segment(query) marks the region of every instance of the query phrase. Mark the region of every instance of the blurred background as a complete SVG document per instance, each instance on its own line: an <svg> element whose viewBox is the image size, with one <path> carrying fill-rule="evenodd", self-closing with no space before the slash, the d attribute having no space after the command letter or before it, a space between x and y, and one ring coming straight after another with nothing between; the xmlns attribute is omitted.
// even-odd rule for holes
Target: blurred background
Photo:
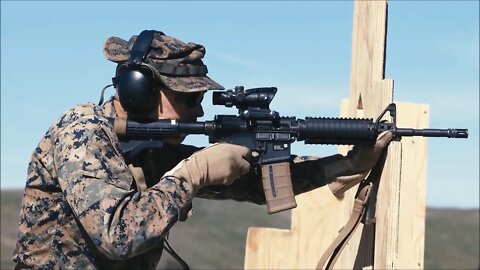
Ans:
<svg viewBox="0 0 480 270"><path fill-rule="evenodd" d="M78 103L98 102L100 91L114 75L115 65L103 58L103 43L110 35L127 39L145 29L160 30L171 36L205 45L207 52L205 61L209 69L209 76L227 88L242 85L246 87L275 86L279 90L270 107L285 116L339 116L340 100L349 96L353 3L345 1L246 2L198 1L175 2L47 1L1 1L1 237L1 268L9 268L17 227L19 207L26 176L26 169L31 153L51 123L67 109ZM386 77L395 81L394 101L430 104L430 127L435 128L468 128L470 132L468 140L429 139L427 195L427 221L425 264L426 268L479 268L479 262L479 165L479 1L393 1L389 3L386 67ZM174 227L171 234L172 244L196 268L243 268L246 229L250 226L289 228L288 214L268 216L264 208L235 202L217 202L195 200L197 214L186 222ZM302 155L330 155L337 152L336 146L307 146L296 142L292 152ZM211 120L215 114L235 114L237 110L210 105L211 94L204 101L205 120ZM193 135L186 142L200 146L207 144L207 138ZM165 255L161 265L174 268L176 264ZM221 229L210 225L216 219L224 221ZM223 261L216 260L216 254L222 254Z"/></svg>

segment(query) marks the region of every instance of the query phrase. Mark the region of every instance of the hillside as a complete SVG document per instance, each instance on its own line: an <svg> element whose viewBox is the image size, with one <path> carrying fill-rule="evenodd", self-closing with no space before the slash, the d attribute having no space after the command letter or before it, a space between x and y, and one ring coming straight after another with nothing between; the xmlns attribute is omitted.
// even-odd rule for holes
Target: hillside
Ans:
<svg viewBox="0 0 480 270"><path fill-rule="evenodd" d="M267 215L264 207L230 201L212 201L197 199L194 202L195 214L185 223L178 223L172 230L170 234L170 243L177 253L192 266L197 269L242 269L243 265L245 241L247 228L253 226L284 228L289 228L289 220L288 215ZM426 228L425 269L479 269L479 210L439 209L428 208L427 213ZM1 191L1 269L11 269L13 264L10 260L15 243L19 207L22 195L22 191ZM158 268L162 269L166 268L173 269L179 266L167 253L165 253Z"/></svg>

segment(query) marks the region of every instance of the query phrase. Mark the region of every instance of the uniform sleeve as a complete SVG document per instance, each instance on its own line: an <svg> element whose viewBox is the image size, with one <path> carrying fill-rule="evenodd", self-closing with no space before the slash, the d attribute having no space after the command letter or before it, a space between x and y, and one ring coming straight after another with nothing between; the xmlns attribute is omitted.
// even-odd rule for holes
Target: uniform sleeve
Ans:
<svg viewBox="0 0 480 270"><path fill-rule="evenodd" d="M208 186L199 190L196 197L211 199L232 199L232 200L249 202L257 204L265 204L265 196L262 184L262 181L258 173L251 172L237 180L231 186ZM322 164L324 159L316 157L306 156L294 156L291 157L290 166L293 190L295 195L301 194L322 186L326 185L326 182Z"/></svg>
<svg viewBox="0 0 480 270"><path fill-rule="evenodd" d="M118 139L106 119L95 116L83 116L60 131L55 142L55 159L58 175L58 179L64 195L79 222L91 239L103 254L111 259L125 259L141 253L155 246L177 220L179 214L189 203L191 199L191 190L184 182L173 178L164 178L145 192L136 192L132 187L133 177L119 151Z"/></svg>

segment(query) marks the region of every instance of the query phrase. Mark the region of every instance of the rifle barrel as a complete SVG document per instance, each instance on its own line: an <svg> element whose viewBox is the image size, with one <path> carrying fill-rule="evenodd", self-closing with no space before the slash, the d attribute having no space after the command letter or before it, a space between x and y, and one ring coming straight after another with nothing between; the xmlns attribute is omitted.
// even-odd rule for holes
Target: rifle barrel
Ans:
<svg viewBox="0 0 480 270"><path fill-rule="evenodd" d="M423 129L403 128L396 128L395 133L395 135L400 137L405 136L414 136L433 137L437 137L460 138L468 138L468 129Z"/></svg>

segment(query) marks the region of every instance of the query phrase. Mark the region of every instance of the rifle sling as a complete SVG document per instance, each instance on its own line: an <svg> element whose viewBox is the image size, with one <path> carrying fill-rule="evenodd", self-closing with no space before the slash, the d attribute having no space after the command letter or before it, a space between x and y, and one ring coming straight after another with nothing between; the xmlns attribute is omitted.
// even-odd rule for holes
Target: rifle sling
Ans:
<svg viewBox="0 0 480 270"><path fill-rule="evenodd" d="M356 229L363 215L365 207L369 197L369 192L371 187L371 183L368 183L361 188L358 193L358 197L355 199L353 208L352 213L346 225L344 226L339 234L326 250L321 258L318 263L316 269L333 269L333 266L340 255L344 247ZM330 259L327 264L327 262L330 257ZM326 267L324 267L326 263Z"/></svg>
<svg viewBox="0 0 480 270"><path fill-rule="evenodd" d="M142 167L136 167L131 164L128 166L134 178L138 192L145 192L148 188L148 187L145 181L145 178ZM157 251L161 254L162 248L168 252L181 266L184 270L189 270L190 268L188 264L176 253L170 245L167 239L167 237L166 237L159 243L161 243L157 248L156 246ZM167 235L168 237L168 232Z"/></svg>
<svg viewBox="0 0 480 270"><path fill-rule="evenodd" d="M371 172L369 176L360 183L355 198L352 213L347 223L341 230L339 234L326 250L320 259L316 267L317 270L324 269L332 269L335 263L339 257L343 249L357 228L360 222L364 222L364 216L368 207L373 207L372 205L369 206L370 194L373 185L379 185L381 176L386 159L386 150L382 154L379 160ZM372 196L377 196L376 192L373 192ZM376 203L376 200L372 201ZM374 235L372 235L373 239Z"/></svg>
<svg viewBox="0 0 480 270"><path fill-rule="evenodd" d="M132 174L136 184L137 189L139 192L143 192L147 190L148 188L146 184L146 183L143 171L141 167L136 167L131 164L128 166Z"/></svg>

